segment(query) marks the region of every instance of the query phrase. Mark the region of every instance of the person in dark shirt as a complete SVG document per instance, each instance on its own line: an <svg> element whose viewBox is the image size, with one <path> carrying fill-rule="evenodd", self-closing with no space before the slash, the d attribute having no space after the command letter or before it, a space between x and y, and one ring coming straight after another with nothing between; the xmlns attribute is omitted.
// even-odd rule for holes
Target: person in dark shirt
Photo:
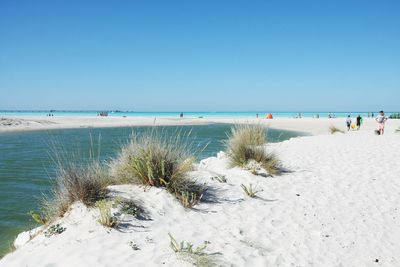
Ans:
<svg viewBox="0 0 400 267"><path fill-rule="evenodd" d="M356 119L356 122L357 130L359 130L361 125L362 119L362 118L359 114Z"/></svg>

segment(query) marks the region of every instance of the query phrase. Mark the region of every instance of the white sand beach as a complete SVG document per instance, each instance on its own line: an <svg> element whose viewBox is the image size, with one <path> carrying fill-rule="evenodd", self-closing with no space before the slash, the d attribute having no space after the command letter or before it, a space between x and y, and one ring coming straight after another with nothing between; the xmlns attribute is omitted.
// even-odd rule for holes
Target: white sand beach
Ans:
<svg viewBox="0 0 400 267"><path fill-rule="evenodd" d="M287 171L280 176L268 177L253 175L248 171L237 168L229 168L225 152L201 161L191 175L200 181L204 181L210 188L205 200L193 209L184 209L176 199L163 190L156 188L145 188L133 185L110 186L111 194L140 201L147 212L150 220L141 220L123 215L119 218L122 223L117 229L108 229L97 223L98 209L89 209L77 202L65 216L54 223L59 223L67 229L62 234L46 237L42 232L27 242L28 232L20 235L16 243L17 249L0 260L0 266L75 266L191 266L190 258L174 253L170 246L169 232L178 242L184 240L199 246L208 241L202 261L224 266L400 266L400 164L400 133L394 133L400 121L389 120L385 136L378 136L373 133L374 124L373 120L366 120L364 130L329 135L327 127L333 123L343 127L344 119L276 119L264 123L273 127L310 132L316 135L296 138L279 143L268 145L266 149L274 151ZM251 183L262 189L257 198L250 198L243 193L240 185ZM225 175L227 184L209 179L216 175ZM90 122L92 127L110 119L99 118L98 122ZM213 120L213 122L234 122L226 119ZM134 125L132 119L125 125ZM77 122L71 119L69 125ZM167 123L171 120L159 120ZM53 122L60 123L57 118Z"/></svg>
<svg viewBox="0 0 400 267"><path fill-rule="evenodd" d="M77 128L116 127L146 126L191 125L197 125L213 123L259 123L272 128L304 132L312 134L323 134L328 133L330 125L345 130L345 118L336 118L332 119L324 118L303 118L299 119L295 118L281 118L267 119L263 118L221 117L199 118L146 117L109 117L87 116L59 116L55 117L33 116L20 116L16 117L6 116L0 117L0 133L5 132L43 130ZM366 130L371 130L377 127L376 122L373 118L365 118L361 129ZM400 125L400 120L389 120L387 127L391 129L397 129Z"/></svg>

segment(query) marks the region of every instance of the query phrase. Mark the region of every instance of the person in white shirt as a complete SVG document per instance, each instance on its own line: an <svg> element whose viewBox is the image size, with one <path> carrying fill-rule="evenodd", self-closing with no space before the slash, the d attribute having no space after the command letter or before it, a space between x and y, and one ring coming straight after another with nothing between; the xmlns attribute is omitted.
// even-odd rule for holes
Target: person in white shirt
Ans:
<svg viewBox="0 0 400 267"><path fill-rule="evenodd" d="M349 132L351 125L352 121L350 116L349 114L346 120L347 129Z"/></svg>
<svg viewBox="0 0 400 267"><path fill-rule="evenodd" d="M378 124L378 130L381 136L382 135L384 134L385 121L386 122L388 118L385 116L384 111L380 111L378 117L377 115L375 120L376 120Z"/></svg>

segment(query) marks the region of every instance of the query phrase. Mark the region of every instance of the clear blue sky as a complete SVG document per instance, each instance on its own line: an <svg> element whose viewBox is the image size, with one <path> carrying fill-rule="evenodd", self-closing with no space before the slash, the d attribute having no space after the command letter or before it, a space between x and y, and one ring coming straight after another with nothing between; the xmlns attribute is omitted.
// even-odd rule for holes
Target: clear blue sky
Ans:
<svg viewBox="0 0 400 267"><path fill-rule="evenodd" d="M0 109L115 109L145 111L253 111L257 110L292 111L366 111L382 109L393 111L400 111L400 1L375 0L371 1L243 1L222 0L144 1L31 1L0 0Z"/></svg>

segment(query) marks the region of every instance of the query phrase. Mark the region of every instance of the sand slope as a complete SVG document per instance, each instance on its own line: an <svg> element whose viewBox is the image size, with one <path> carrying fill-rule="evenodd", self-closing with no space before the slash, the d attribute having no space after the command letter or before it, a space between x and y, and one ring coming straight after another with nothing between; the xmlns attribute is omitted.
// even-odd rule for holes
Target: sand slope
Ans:
<svg viewBox="0 0 400 267"><path fill-rule="evenodd" d="M201 258L202 262L207 260L221 266L400 266L400 164L400 134L389 133L385 136L375 136L372 132L363 131L343 134L302 137L271 145L267 148L278 154L288 172L278 177L255 176L244 170L228 168L228 162L225 153L203 160L192 174L200 181L205 181L211 187L205 201L192 210L186 210L172 197L162 190L153 188L148 190L135 186L127 185L110 187L112 194L140 200L147 211L151 220L140 220L127 216L121 216L122 226L117 230L108 230L97 223L97 210L89 210L78 202L60 223L68 229L62 234L48 238L41 234L0 261L0 266L181 266L190 265L190 259L175 254L169 246L169 232L179 241L184 240L200 245L205 241L211 241L205 250L209 255ZM246 184L253 183L263 189L258 198L252 199L244 195L240 187L241 183ZM228 183L222 183L209 179L216 174L226 176ZM131 240L141 249L133 250L129 244Z"/></svg>

